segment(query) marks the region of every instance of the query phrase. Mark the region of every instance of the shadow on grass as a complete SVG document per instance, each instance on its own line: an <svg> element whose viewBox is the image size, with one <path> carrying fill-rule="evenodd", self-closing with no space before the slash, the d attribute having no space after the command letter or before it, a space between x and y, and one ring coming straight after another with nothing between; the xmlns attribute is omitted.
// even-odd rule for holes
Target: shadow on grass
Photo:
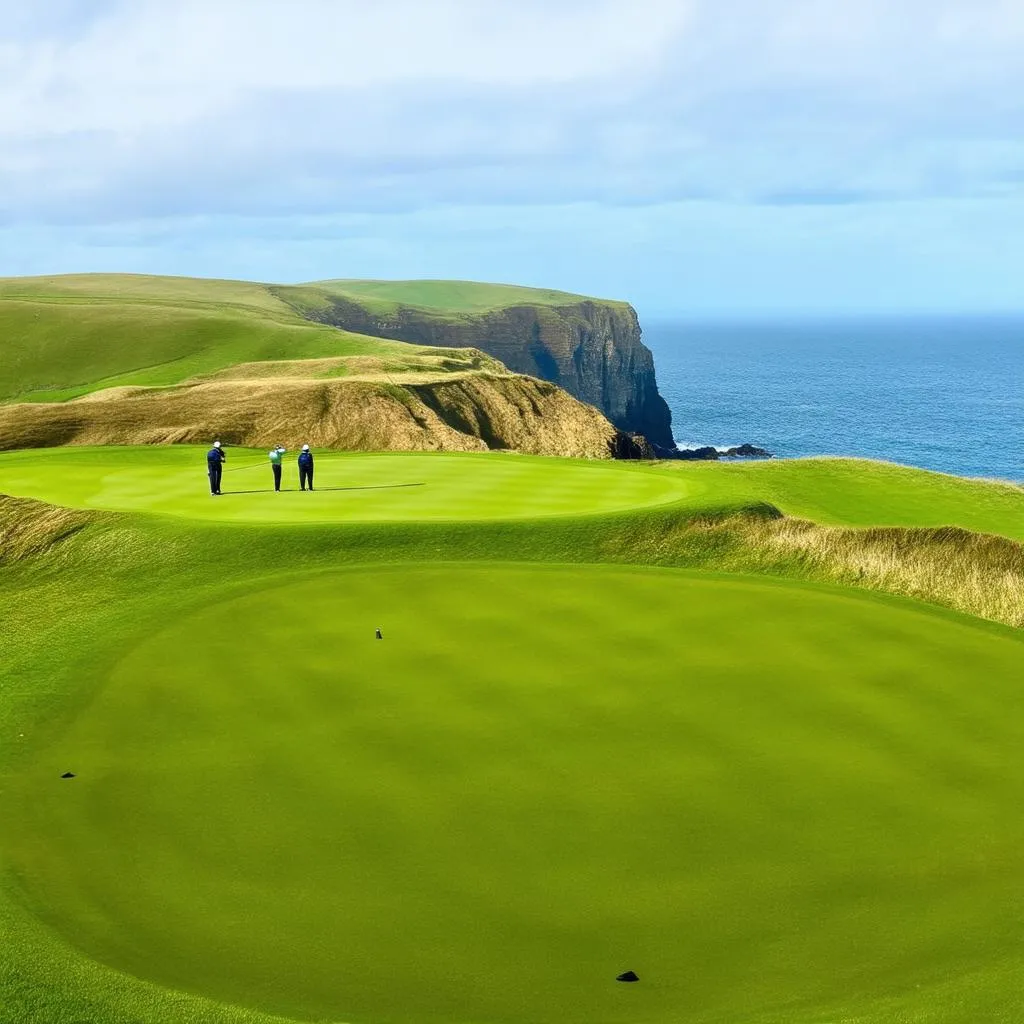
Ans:
<svg viewBox="0 0 1024 1024"><path fill-rule="evenodd" d="M394 489L411 488L425 486L425 482L408 483L391 485L319 487L310 489L313 493ZM273 488L261 488L263 489L240 490L222 492L221 496L242 495L264 493L274 493ZM301 489L293 487L289 488L283 487L278 493L298 493Z"/></svg>

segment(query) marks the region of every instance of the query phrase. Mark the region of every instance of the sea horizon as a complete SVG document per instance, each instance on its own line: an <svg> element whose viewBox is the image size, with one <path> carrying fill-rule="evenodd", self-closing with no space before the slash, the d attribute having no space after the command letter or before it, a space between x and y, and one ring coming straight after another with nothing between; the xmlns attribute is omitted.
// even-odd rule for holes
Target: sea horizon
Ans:
<svg viewBox="0 0 1024 1024"><path fill-rule="evenodd" d="M1024 484L1024 313L981 315L854 315L746 318L643 318L643 338L654 354L658 385L673 414L673 435L679 448L712 446L721 450L747 443L768 449L778 458L830 456L876 459L962 476Z"/></svg>

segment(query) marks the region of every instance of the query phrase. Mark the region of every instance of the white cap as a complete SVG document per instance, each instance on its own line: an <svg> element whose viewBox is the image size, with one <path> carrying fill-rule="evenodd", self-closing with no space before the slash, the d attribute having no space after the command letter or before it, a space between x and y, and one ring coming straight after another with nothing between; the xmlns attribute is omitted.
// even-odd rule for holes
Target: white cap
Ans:
<svg viewBox="0 0 1024 1024"><path fill-rule="evenodd" d="M309 451L309 445L305 443L302 447L303 452L304 451Z"/></svg>
<svg viewBox="0 0 1024 1024"><path fill-rule="evenodd" d="M220 448L222 443L218 440L213 443L214 448Z"/></svg>

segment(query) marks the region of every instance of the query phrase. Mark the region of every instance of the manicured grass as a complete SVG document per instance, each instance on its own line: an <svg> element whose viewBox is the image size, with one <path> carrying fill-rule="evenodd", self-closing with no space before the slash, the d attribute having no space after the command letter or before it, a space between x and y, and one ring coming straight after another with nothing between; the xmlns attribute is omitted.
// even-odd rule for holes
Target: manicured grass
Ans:
<svg viewBox="0 0 1024 1024"><path fill-rule="evenodd" d="M409 565L309 574L196 595L184 573L178 586L192 613L121 625L70 656L81 712L34 730L6 787L5 857L34 910L68 939L102 961L162 984L306 1019L364 1021L537 1021L970 1020L979 1004L1010 1021L1017 993L1006 985L1019 958L1024 724L1015 713L1024 648L1018 636L912 606L803 587L635 568ZM977 984L988 1000L949 998L950 981ZM642 976L639 986L616 985L614 975L630 967Z"/></svg>
<svg viewBox="0 0 1024 1024"><path fill-rule="evenodd" d="M294 453L288 456L282 492L274 494L266 451L231 450L219 498L210 498L206 474L205 448L112 448L88 449L51 449L0 454L0 492L78 507L147 511L221 521L295 523L360 521L513 519L605 513L674 502L686 495L688 481L640 466L507 455L430 453L376 455L336 453L317 453L314 494L299 493Z"/></svg>
<svg viewBox="0 0 1024 1024"><path fill-rule="evenodd" d="M502 519L546 515L593 514L673 502L696 513L770 503L787 514L825 524L856 526L952 526L1024 540L1024 489L1011 485L968 480L895 465L858 460L824 459L737 464L668 463L655 466L626 463L593 463L502 454L423 453L382 455L327 453L318 455L316 504L300 496L267 494L270 473L264 452L231 451L222 500L212 501L206 491L204 448L136 448L62 448L0 454L0 492L78 507L142 510L229 521L317 522L368 520ZM295 466L288 464L284 486L297 487Z"/></svg>

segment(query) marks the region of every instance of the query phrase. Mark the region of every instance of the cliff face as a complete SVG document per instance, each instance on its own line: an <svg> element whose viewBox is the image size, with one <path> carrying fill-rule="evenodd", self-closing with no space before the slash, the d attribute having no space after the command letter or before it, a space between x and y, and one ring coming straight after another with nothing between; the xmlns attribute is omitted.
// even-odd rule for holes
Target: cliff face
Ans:
<svg viewBox="0 0 1024 1024"><path fill-rule="evenodd" d="M601 414L550 383L516 375L473 374L400 384L363 381L282 379L209 381L170 388L113 388L67 403L24 403L0 406L0 449L71 445L205 443L214 435L235 446L308 443L340 450L404 450L439 451L512 450L533 454L610 459L617 432Z"/></svg>
<svg viewBox="0 0 1024 1024"><path fill-rule="evenodd" d="M643 344L635 310L626 305L586 301L563 305L518 305L475 314L455 314L401 305L383 312L337 295L314 308L299 301L288 288L271 289L309 319L362 334L425 345L462 348L478 348L502 361L510 370L552 381L579 399L598 408L620 430L639 433L658 445L674 448L669 407L657 390L652 352Z"/></svg>

